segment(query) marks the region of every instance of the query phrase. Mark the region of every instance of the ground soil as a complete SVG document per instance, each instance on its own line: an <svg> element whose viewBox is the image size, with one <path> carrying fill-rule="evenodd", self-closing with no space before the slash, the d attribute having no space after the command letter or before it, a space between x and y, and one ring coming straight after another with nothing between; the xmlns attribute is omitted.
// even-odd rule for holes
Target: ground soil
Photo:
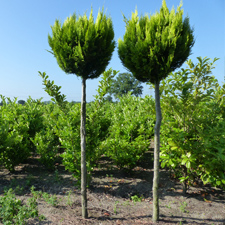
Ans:
<svg viewBox="0 0 225 225"><path fill-rule="evenodd" d="M38 158L34 157L30 158L28 162L17 166L14 174L3 168L0 168L0 195L3 195L4 191L10 188L15 189L16 197L21 199L25 202L27 198L31 197L30 187L33 185L36 191L46 192L57 196L57 205L53 206L42 199L38 199L38 204L39 214L44 215L46 219L42 221L35 219L30 219L27 224L47 224L58 225L77 224L81 225L88 224L110 225L115 224L120 225L125 224L129 225L142 224L154 224L152 221L152 181L153 177L152 160L152 152L147 152L140 163L130 172L120 170L108 159L103 156L99 163L98 167L94 169L92 179L87 193L88 197L88 219L82 219L81 212L81 200L79 187L76 185L76 181L69 172L66 171L60 162L56 164L56 171L51 172L47 170L38 162ZM160 187L159 191L160 197L160 220L157 224L215 224L213 225L225 224L225 191L200 184L190 187L185 195L182 192L182 187L177 180L171 179L169 171L164 170L160 170Z"/></svg>

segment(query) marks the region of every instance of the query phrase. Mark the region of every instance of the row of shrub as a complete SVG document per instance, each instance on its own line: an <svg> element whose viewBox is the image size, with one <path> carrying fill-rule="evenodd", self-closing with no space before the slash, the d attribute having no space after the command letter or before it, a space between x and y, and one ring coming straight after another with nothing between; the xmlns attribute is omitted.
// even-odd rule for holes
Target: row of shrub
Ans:
<svg viewBox="0 0 225 225"><path fill-rule="evenodd" d="M184 191L191 184L200 178L205 183L209 183L215 186L225 187L225 107L224 103L225 85L220 86L215 78L211 74L215 60L211 62L208 58L199 57L196 66L189 59L187 69L171 74L166 80L162 81L160 89L161 93L161 104L163 117L161 129L161 152L160 156L161 166L171 169L184 185ZM25 105L16 104L16 98L13 102L2 97L3 104L0 108L0 162L8 169L13 171L15 166L27 159L33 153L40 155L40 160L48 169L53 169L55 161L58 156L62 157L65 168L72 172L76 178L80 179L80 103L72 104L65 101L65 96L60 94L59 88L53 82L47 81L48 76L43 76L46 85L46 89L56 103L45 105L39 100L28 99ZM147 96L143 98L135 97L129 94L120 98L118 102L111 102L104 100L109 84L111 71L103 75L95 101L87 103L87 119L86 123L87 141L87 166L89 174L102 155L110 157L118 167L132 169L144 153L149 150L150 141L154 134L155 111L154 98Z"/></svg>
<svg viewBox="0 0 225 225"><path fill-rule="evenodd" d="M3 166L13 172L15 166L19 164L29 157L31 153L34 149L34 146L31 140L35 137L36 133L43 129L43 119L42 115L43 113L42 104L38 101L33 100L30 98L28 99L25 107L20 104L17 104L15 99L12 101L8 98L1 96L2 102L3 103L0 109L0 161Z"/></svg>
<svg viewBox="0 0 225 225"><path fill-rule="evenodd" d="M68 103L64 105L63 110L59 105L52 103L47 105L29 98L25 105L17 104L16 100L8 102L2 97L3 104L0 108L1 131L0 136L1 145L0 148L0 161L8 170L13 171L15 166L27 159L33 154L38 154L42 163L49 169L53 169L55 161L59 154L63 159L63 163L67 169L74 173L78 179L80 175L80 103L74 104ZM102 155L108 156L121 168L133 168L142 155L149 149L149 140L153 137L154 117L154 113L150 113L154 107L154 101L150 96L143 99L129 95L114 103L106 101L100 107L96 107L96 102L91 102L87 104L87 113L86 126L87 138L86 142L87 148L87 162L89 173Z"/></svg>

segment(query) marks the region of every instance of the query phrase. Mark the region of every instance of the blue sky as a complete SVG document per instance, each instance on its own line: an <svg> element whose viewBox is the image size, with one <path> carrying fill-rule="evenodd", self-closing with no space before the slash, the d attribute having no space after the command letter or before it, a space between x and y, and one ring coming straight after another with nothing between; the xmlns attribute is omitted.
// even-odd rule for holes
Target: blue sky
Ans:
<svg viewBox="0 0 225 225"><path fill-rule="evenodd" d="M54 23L55 19L59 19L63 22L69 16L75 12L81 15L87 12L88 16L92 5L95 19L99 10L104 6L107 15L111 16L114 28L116 42L123 37L125 30L122 13L129 19L132 13L137 7L139 14L154 13L160 9L162 2L161 0L82 0L38 0L34 1L28 0L0 0L0 27L1 31L0 40L0 94L9 98L17 97L25 100L30 96L35 99L43 97L43 101L51 99L43 89L42 80L38 75L38 71L45 72L49 75L49 80L54 80L56 84L62 86L62 93L66 95L68 101L80 101L81 97L81 79L74 75L67 75L60 69L54 57L45 50L50 50L47 39L49 32L51 35L51 27ZM183 0L184 16L189 16L191 26L193 26L195 31L194 33L196 41L192 50L192 54L189 58L196 62L196 57L200 56L212 58L217 57L221 59L216 62L216 68L213 73L220 83L224 82L225 70L225 0ZM91 101L96 93L99 79L87 81L87 101ZM108 67L122 72L126 72L118 57L117 49L115 49L113 56ZM176 8L180 4L180 0L166 0L169 10L174 6ZM145 84L143 95L154 94Z"/></svg>

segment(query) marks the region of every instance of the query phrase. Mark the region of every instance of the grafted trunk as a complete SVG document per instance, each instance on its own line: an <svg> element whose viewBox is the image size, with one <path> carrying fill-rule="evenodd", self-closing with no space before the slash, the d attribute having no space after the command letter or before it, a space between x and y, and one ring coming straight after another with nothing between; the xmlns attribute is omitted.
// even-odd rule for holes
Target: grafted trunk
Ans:
<svg viewBox="0 0 225 225"><path fill-rule="evenodd" d="M86 79L83 78L82 81L82 91L81 110L81 125L80 129L81 141L81 194L82 212L82 216L83 218L87 218L88 217L87 206L87 189L86 191L87 185L87 177L86 158L86 127L85 129L86 121Z"/></svg>
<svg viewBox="0 0 225 225"><path fill-rule="evenodd" d="M155 84L155 98L156 116L156 120L154 136L154 168L153 187L153 221L156 222L159 220L159 198L158 194L159 174L159 163L160 143L160 129L162 117L161 114L160 100L159 85L160 81L156 81Z"/></svg>

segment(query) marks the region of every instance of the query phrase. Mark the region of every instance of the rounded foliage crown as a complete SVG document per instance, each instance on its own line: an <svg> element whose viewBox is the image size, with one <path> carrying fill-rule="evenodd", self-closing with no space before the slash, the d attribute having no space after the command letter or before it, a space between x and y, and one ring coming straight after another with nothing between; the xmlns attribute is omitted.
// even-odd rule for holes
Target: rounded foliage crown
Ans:
<svg viewBox="0 0 225 225"><path fill-rule="evenodd" d="M194 44L193 30L189 24L189 19L187 16L183 21L183 11L181 8L182 4L178 7L176 13L174 7L170 12L167 7L165 0L164 0L160 11L150 16L146 15L139 18L137 10L132 14L132 18L129 20L124 17L126 25L126 31L123 40L119 38L118 49L119 56L124 66L129 69L139 81L155 83L155 81L160 81L169 75L168 74L181 66L186 60L191 53L191 49Z"/></svg>
<svg viewBox="0 0 225 225"><path fill-rule="evenodd" d="M69 74L75 74L85 79L92 79L97 77L104 72L112 56L115 46L114 36L114 32L111 18L107 17L103 12L103 10L98 12L97 20L94 23L93 13L92 9L89 18L86 15L78 17L75 13L71 16L66 19L62 25L59 20L56 20L53 26L51 26L52 30L52 35L48 35L48 42L52 50L52 54L56 57L58 64L62 70Z"/></svg>

